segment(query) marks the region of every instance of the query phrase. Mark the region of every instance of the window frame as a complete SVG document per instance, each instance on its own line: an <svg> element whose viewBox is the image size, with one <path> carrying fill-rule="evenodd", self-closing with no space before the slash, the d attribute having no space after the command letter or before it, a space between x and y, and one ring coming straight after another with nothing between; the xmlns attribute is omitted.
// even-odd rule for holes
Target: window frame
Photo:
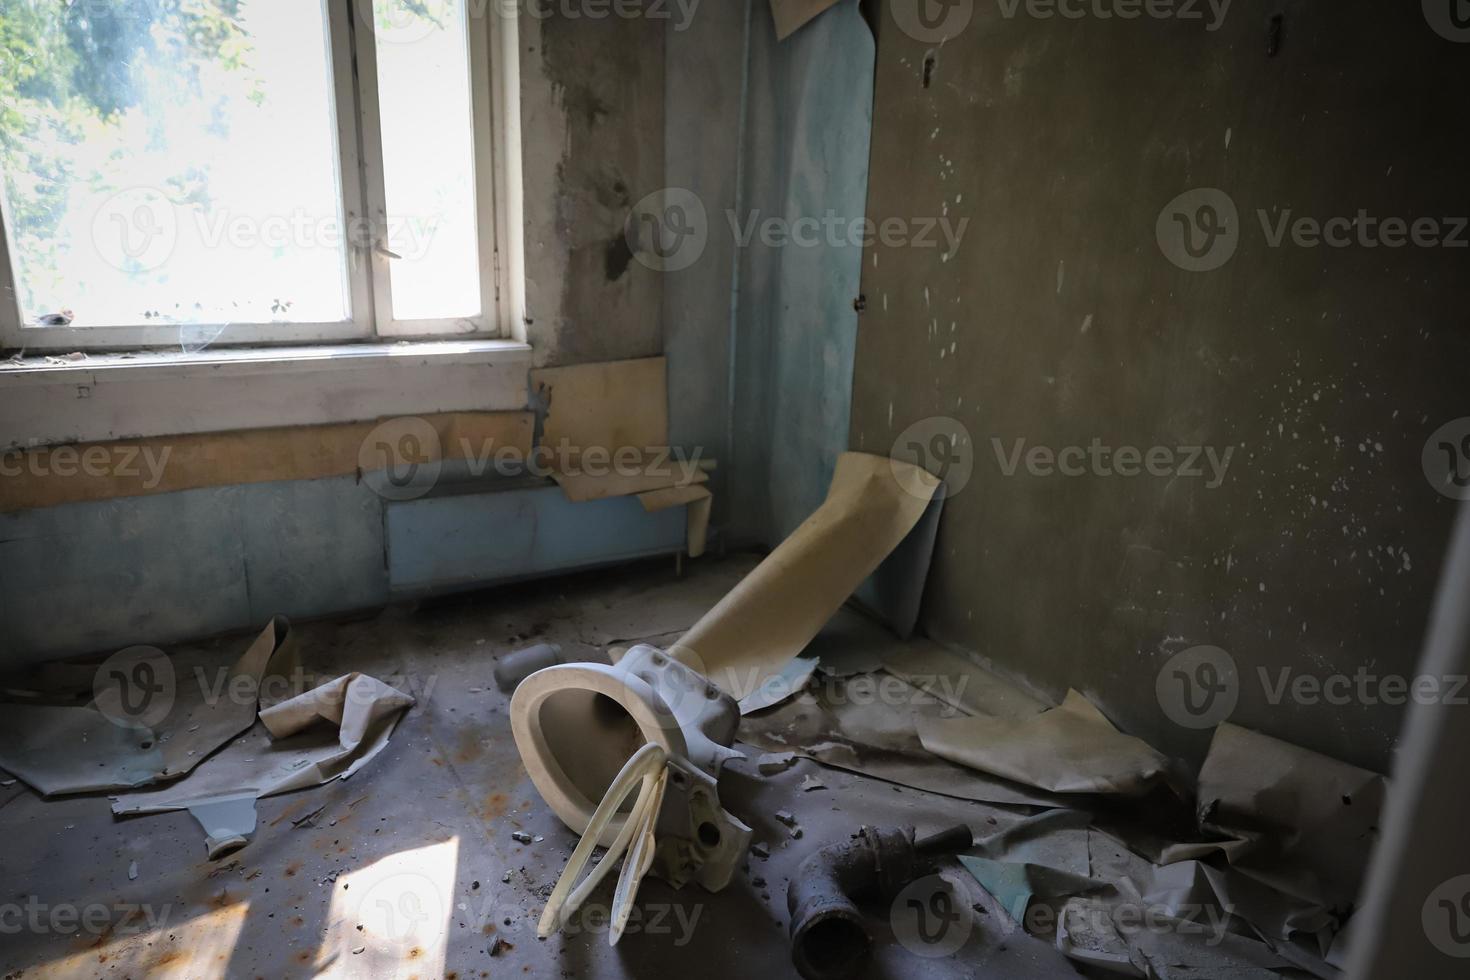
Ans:
<svg viewBox="0 0 1470 980"><path fill-rule="evenodd" d="M349 318L335 322L196 324L158 324L78 327L25 325L20 307L17 270L11 255L9 206L0 187L0 347L39 353L62 351L108 351L188 347L299 346L325 344L508 338L513 332L511 292L503 278L509 264L502 257L513 243L507 201L516 191L506 178L518 173L516 115L504 94L517 88L502 72L514 69L515 27L514 19L496 16L496 6L464 0L473 133L472 143L480 276L481 313L475 318L400 321L392 317L390 262L388 255L367 243L347 241L345 279ZM378 111L375 33L371 21L372 0L319 0L326 22L344 228L353 228L366 217L374 244L386 238L384 171Z"/></svg>

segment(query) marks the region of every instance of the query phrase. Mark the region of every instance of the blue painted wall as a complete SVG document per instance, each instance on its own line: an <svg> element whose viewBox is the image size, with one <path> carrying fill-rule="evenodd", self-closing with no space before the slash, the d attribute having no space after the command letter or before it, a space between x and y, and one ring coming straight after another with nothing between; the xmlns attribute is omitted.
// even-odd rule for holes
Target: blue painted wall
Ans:
<svg viewBox="0 0 1470 980"><path fill-rule="evenodd" d="M538 577L570 568L590 567L682 551L686 540L686 509L681 506L649 514L635 496L573 503L555 486L531 490L452 496L388 505L386 518L390 589L396 596L437 593L502 581Z"/></svg>
<svg viewBox="0 0 1470 980"><path fill-rule="evenodd" d="M306 618L376 608L395 598L438 593L681 551L685 540L685 508L647 514L635 497L573 504L550 482L467 493L449 483L446 495L389 503L353 477L208 489L0 514L0 668L65 656L108 652L136 644L165 645L230 631L257 629L273 615Z"/></svg>
<svg viewBox="0 0 1470 980"><path fill-rule="evenodd" d="M735 537L774 546L823 502L837 456L848 447L849 421L863 251L860 245L772 246L757 238L739 253L735 340L734 463L732 473ZM785 41L777 43L768 3L754 4L740 216L744 218L862 220L866 207L875 51L873 37L854 0L844 0Z"/></svg>
<svg viewBox="0 0 1470 980"><path fill-rule="evenodd" d="M351 477L216 488L0 514L0 665L119 648L134 644L163 644L263 624L273 615L308 616L380 605L387 597L380 497Z"/></svg>

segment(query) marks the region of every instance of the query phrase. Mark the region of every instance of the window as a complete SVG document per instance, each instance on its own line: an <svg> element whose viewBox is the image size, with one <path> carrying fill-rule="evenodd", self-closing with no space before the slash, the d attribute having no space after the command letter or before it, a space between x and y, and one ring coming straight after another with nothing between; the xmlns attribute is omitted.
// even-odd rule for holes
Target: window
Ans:
<svg viewBox="0 0 1470 980"><path fill-rule="evenodd" d="M491 122L499 79L492 80L492 49L514 25L474 0L0 0L0 195L4 232L0 245L0 338L5 346L31 350L298 343L499 336L507 316L497 276L504 242L496 219L497 175L507 172Z"/></svg>

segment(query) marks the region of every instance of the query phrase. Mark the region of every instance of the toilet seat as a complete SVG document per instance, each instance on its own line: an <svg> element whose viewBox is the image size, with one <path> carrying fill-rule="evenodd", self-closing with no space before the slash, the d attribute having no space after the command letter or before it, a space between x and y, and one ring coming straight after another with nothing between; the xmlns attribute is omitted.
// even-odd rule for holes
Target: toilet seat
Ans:
<svg viewBox="0 0 1470 980"><path fill-rule="evenodd" d="M630 714L646 743L658 744L671 757L688 758L688 744L680 728L669 724L669 714L660 710L654 690L646 681L609 666L588 663L553 666L533 674L518 686L511 704L511 728L527 773L550 808L572 831L583 835L602 798L601 792L594 798L569 775L563 761L553 749L539 717L548 699L562 692L576 690L591 692L610 698ZM598 843L609 847L622 830L626 815L618 814L603 831ZM589 723L585 738L594 739L600 734Z"/></svg>
<svg viewBox="0 0 1470 980"><path fill-rule="evenodd" d="M751 829L719 806L716 781L723 763L742 754L729 748L739 724L739 705L694 669L673 659L657 648L641 644L628 651L615 667L587 662L547 667L522 681L511 698L510 717L512 732L526 772L550 808L574 832L585 835L602 800L630 758L648 744L658 745L666 756L669 775L664 801L656 821L658 843L652 873L678 886L695 879L712 891L726 886L749 841ZM598 826L597 844L610 848L622 833L629 815L624 811Z"/></svg>

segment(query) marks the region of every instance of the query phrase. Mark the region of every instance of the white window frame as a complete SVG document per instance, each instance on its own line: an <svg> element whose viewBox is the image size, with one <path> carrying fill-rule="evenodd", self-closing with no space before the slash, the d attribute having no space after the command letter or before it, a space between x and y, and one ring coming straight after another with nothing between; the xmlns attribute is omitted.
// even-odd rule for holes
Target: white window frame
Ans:
<svg viewBox="0 0 1470 980"><path fill-rule="evenodd" d="M499 5L464 0L470 74L475 184L482 310L475 318L397 321L392 315L390 252L361 243L347 243L346 285L351 317L341 322L303 323L162 324L78 327L23 324L16 270L9 248L9 215L2 192L0 198L0 346L32 352L179 348L182 338L198 338L210 347L303 345L379 341L508 338L515 336L521 290L509 277L523 270L519 224L520 176L516 17L498 15ZM386 208L379 120L375 42L370 16L372 0L319 0L327 23L343 213L349 229L369 214L373 241L381 245L386 234Z"/></svg>

